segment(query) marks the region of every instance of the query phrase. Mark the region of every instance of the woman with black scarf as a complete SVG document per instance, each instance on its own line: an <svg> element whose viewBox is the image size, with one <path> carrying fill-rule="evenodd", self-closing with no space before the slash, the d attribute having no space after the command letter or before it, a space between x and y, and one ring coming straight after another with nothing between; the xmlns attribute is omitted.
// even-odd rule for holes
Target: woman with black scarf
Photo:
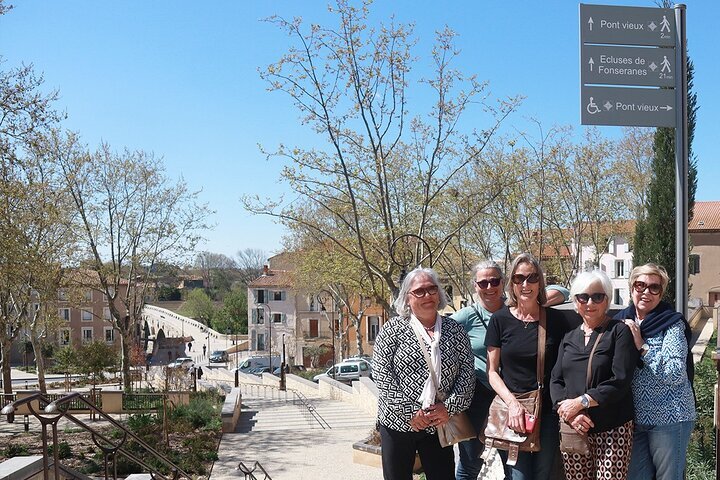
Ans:
<svg viewBox="0 0 720 480"><path fill-rule="evenodd" d="M615 319L624 319L633 334L634 343L640 354L640 362L635 372L632 384L635 413L635 427L628 480L641 480L653 478L659 480L683 480L684 474L686 453L696 417L695 403L692 385L694 371L690 348L691 331L687 320L669 304L661 300L669 282L668 274L663 267L653 264L647 264L633 268L630 278L632 304L617 314Z"/></svg>

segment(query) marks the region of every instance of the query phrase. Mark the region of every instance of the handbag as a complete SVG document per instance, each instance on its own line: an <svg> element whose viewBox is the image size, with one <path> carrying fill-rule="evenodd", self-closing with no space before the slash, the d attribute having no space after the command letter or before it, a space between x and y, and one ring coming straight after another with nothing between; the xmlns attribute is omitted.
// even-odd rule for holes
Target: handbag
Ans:
<svg viewBox="0 0 720 480"><path fill-rule="evenodd" d="M576 453L585 456L591 455L590 446L587 434L578 432L568 423L560 418L559 422L560 430L560 451L570 454ZM586 375L586 391L590 388L591 378L591 369L592 359L598 345L600 339L606 331L604 329L596 338L595 342L591 351L589 357Z"/></svg>
<svg viewBox="0 0 720 480"><path fill-rule="evenodd" d="M439 441L442 447L451 446L468 439L475 438L477 434L465 411L450 416L446 423L436 427ZM436 392L436 398L441 401L445 400L445 396L439 391L437 378L424 342L417 331L413 330L418 340L421 351L422 351L429 370L430 380Z"/></svg>
<svg viewBox="0 0 720 480"><path fill-rule="evenodd" d="M524 393L513 393L516 399L526 410L526 424L529 418L534 421L534 427L530 433L520 434L508 427L509 412L507 405L498 394L494 397L489 410L487 422L484 431L484 439L485 449L482 455L485 460L489 459L490 452L492 448L509 451L506 464L511 466L515 465L520 451L533 452L540 452L540 421L542 409L543 380L545 357L546 329L546 316L544 308L541 308L540 314L538 336L538 351L536 369L538 389Z"/></svg>

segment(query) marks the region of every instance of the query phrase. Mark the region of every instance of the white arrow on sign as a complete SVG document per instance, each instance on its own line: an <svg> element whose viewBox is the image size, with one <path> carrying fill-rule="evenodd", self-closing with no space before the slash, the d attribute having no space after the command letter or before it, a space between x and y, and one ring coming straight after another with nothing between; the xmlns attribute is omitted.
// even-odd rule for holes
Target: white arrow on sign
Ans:
<svg viewBox="0 0 720 480"><path fill-rule="evenodd" d="M592 57L591 57L588 62L590 66L590 71L594 71L593 70L594 61Z"/></svg>
<svg viewBox="0 0 720 480"><path fill-rule="evenodd" d="M660 106L659 108L663 110L669 111L673 109L671 106L667 105L665 106Z"/></svg>
<svg viewBox="0 0 720 480"><path fill-rule="evenodd" d="M594 24L592 17L590 17L588 21L589 25L590 32L591 30L592 32L593 26L593 22Z"/></svg>

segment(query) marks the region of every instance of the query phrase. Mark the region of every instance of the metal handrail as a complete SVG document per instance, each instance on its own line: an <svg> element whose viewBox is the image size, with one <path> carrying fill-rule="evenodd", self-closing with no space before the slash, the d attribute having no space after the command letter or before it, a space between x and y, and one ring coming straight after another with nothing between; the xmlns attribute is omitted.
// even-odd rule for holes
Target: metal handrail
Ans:
<svg viewBox="0 0 720 480"><path fill-rule="evenodd" d="M41 393L37 393L4 406L0 413L6 415L13 414L18 407L26 403L29 410L40 422L42 426L43 456L43 480L49 480L49 472L47 434L47 425L52 425L53 444L57 446L57 425L60 419L64 417L78 425L90 433L94 444L103 451L105 474L105 479L108 479L109 467L112 467L112 478L117 479L117 453L121 453L150 472L155 477L167 480L180 478L180 474L189 479L193 477L153 448L131 431L103 411L99 409L78 392L72 392L55 401L51 401L47 396ZM74 402L82 402L92 411L122 431L122 437L116 445L112 440L106 437L68 412L70 405ZM155 468L122 447L128 436L171 470L173 475L169 477L164 475ZM58 448L53 448L54 478L59 478L59 467ZM41 415L33 406L32 401L47 404L45 411L46 416Z"/></svg>
<svg viewBox="0 0 720 480"><path fill-rule="evenodd" d="M264 476L263 480L272 480L269 475L258 461L255 461L252 469L248 468L243 462L240 462L237 468L240 472L244 474L246 480L258 480L254 473L258 467L262 472Z"/></svg>
<svg viewBox="0 0 720 480"><path fill-rule="evenodd" d="M263 390L263 398L268 398L267 393L267 389L269 389L274 393L278 394L269 396L271 399L276 398L280 400L281 392L285 392L285 400L287 403L287 393L290 392L293 394L293 404L297 405L296 400L305 407L305 411L324 429L330 429L332 428L328 423L317 411L315 407L300 391L288 388L282 391L278 386L272 385L260 384L248 382L240 382L241 387L245 388L248 390L257 389L258 395L261 387Z"/></svg>

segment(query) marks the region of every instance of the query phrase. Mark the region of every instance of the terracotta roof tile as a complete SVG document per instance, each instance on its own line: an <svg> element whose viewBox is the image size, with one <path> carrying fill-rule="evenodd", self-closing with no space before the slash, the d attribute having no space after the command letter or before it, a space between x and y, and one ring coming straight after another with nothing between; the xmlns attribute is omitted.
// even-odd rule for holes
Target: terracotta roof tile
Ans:
<svg viewBox="0 0 720 480"><path fill-rule="evenodd" d="M689 223L688 226L689 231L697 231L720 230L720 201L704 201L702 202L695 202L693 218Z"/></svg>
<svg viewBox="0 0 720 480"><path fill-rule="evenodd" d="M274 270L270 269L268 275L262 275L248 284L248 287L254 288L255 287L291 287L292 285L290 272L282 270Z"/></svg>

